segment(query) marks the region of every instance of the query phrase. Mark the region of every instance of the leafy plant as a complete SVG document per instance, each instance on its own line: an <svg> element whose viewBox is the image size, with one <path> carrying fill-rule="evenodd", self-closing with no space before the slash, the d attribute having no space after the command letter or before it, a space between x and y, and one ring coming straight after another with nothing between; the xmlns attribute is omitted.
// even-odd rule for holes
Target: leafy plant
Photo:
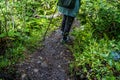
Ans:
<svg viewBox="0 0 120 80"><path fill-rule="evenodd" d="M39 46L41 46L41 44L40 42L42 39L49 22L49 19L45 18L46 17L41 17L41 15L43 16L50 15L53 13L55 6L55 1L53 0L48 1L40 0L42 1L36 0L16 0L1 0L0 3L0 55L0 70L2 70L2 69L10 66L16 64L16 62L20 61L20 60L24 59L25 55L30 52L32 53L32 51L36 49ZM53 25L57 20L58 19L54 19L54 21L55 22L51 23L52 28L50 28L49 33L53 30L55 29L55 27L59 24ZM4 52L3 50L4 48Z"/></svg>
<svg viewBox="0 0 120 80"><path fill-rule="evenodd" d="M75 38L74 45L71 46L70 49L73 53L74 59L70 65L70 70L72 75L78 80L88 79L91 80L118 80L120 77L120 65L119 61L116 61L110 57L111 52L115 52L120 51L120 40L119 42L120 36L119 29L120 31L120 15L119 17L120 12L119 2L118 0L114 1L100 0L83 0L82 3L80 11L80 13L78 16L81 22L81 24L80 28L75 28L72 34Z"/></svg>
<svg viewBox="0 0 120 80"><path fill-rule="evenodd" d="M91 0L93 1L89 0L85 0L87 1L82 1L82 4L79 16L80 16L81 23L84 24L88 23L95 29L94 33L95 37L103 37L105 33L109 38L113 39L111 38L118 38L119 34L120 35L119 31L120 29L120 25L119 27L120 23L120 11L119 7L120 3L118 0L115 1L117 2L113 1L101 0L102 1L96 0L98 1Z"/></svg>
<svg viewBox="0 0 120 80"><path fill-rule="evenodd" d="M120 45L116 45L119 44L114 41L111 41L107 39L99 39L101 40L94 39L92 34L93 34L90 27L87 27L88 25L85 26L87 28L83 29L85 30L78 29L80 30L76 29L75 32L76 33L73 33L76 39L75 38L74 46L72 46L71 50L74 54L73 53L75 60L71 63L70 67L71 73L77 77L77 79L82 79L86 78L91 80L98 79L98 80L105 79L105 80L111 78L115 79L116 78L118 79L119 77L120 76L115 74L120 74L119 71L120 73L120 64L119 62L115 62L114 60L109 58L109 55L111 51L115 51L119 50Z"/></svg>

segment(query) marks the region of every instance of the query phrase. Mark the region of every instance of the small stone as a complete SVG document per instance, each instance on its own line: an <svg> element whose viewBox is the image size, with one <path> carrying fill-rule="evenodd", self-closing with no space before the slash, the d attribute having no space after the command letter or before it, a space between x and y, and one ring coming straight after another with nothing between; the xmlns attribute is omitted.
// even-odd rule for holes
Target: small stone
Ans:
<svg viewBox="0 0 120 80"><path fill-rule="evenodd" d="M31 72L32 75L35 73Z"/></svg>
<svg viewBox="0 0 120 80"><path fill-rule="evenodd" d="M71 80L69 78L66 80Z"/></svg>
<svg viewBox="0 0 120 80"><path fill-rule="evenodd" d="M43 67L48 67L47 63L45 61L40 65Z"/></svg>
<svg viewBox="0 0 120 80"><path fill-rule="evenodd" d="M67 64L68 62L68 64L72 62L68 61Z"/></svg>
<svg viewBox="0 0 120 80"><path fill-rule="evenodd" d="M60 55L64 54L62 53L64 52L60 52Z"/></svg>
<svg viewBox="0 0 120 80"><path fill-rule="evenodd" d="M66 52L71 52L68 50L66 50Z"/></svg>
<svg viewBox="0 0 120 80"><path fill-rule="evenodd" d="M40 70L37 69L32 70L36 73Z"/></svg>
<svg viewBox="0 0 120 80"><path fill-rule="evenodd" d="M41 60L44 59L40 56L37 57Z"/></svg>
<svg viewBox="0 0 120 80"><path fill-rule="evenodd" d="M84 78L84 77L83 73L80 77L80 78Z"/></svg>
<svg viewBox="0 0 120 80"><path fill-rule="evenodd" d="M37 61L38 64L42 63L40 62L42 61Z"/></svg>
<svg viewBox="0 0 120 80"><path fill-rule="evenodd" d="M58 65L59 68L61 68L61 65Z"/></svg>
<svg viewBox="0 0 120 80"><path fill-rule="evenodd" d="M31 67L29 66L29 67L24 68L27 70L31 69Z"/></svg>
<svg viewBox="0 0 120 80"><path fill-rule="evenodd" d="M26 77L27 74L23 73L25 74L22 74L21 78L22 76L22 80Z"/></svg>

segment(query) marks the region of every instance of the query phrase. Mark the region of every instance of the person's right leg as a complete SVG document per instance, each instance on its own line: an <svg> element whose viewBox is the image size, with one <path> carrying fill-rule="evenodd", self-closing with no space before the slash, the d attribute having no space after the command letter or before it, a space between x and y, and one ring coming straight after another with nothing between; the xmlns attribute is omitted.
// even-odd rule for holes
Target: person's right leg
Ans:
<svg viewBox="0 0 120 80"><path fill-rule="evenodd" d="M72 24L74 20L74 17L68 16L67 15L65 25L63 33L63 40L67 40L67 38L69 34Z"/></svg>

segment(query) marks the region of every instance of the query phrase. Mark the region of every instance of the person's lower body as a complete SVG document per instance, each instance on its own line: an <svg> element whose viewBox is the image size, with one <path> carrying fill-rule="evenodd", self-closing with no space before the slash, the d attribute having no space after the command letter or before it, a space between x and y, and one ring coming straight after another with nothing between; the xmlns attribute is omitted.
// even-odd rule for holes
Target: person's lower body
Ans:
<svg viewBox="0 0 120 80"><path fill-rule="evenodd" d="M63 36L62 40L66 42L68 40L68 36L73 22L75 17L67 16L68 15L63 15L62 25L61 26L62 36Z"/></svg>

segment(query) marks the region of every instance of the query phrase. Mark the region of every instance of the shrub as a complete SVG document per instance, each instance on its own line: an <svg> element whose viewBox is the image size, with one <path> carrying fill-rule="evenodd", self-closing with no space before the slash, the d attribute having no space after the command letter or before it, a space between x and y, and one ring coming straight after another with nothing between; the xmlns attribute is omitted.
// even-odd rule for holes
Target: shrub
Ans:
<svg viewBox="0 0 120 80"><path fill-rule="evenodd" d="M117 0L115 1L99 0L101 1L97 0L98 1L94 0L85 0L87 1L82 1L82 4L79 16L80 16L81 23L84 24L89 23L93 28L94 30L95 28L94 35L95 37L99 37L100 38L104 36L105 33L110 39L117 38L120 36L119 29L120 31L120 6L119 8L120 4L120 1Z"/></svg>
<svg viewBox="0 0 120 80"><path fill-rule="evenodd" d="M72 74L78 78L76 79L81 79L81 80L86 78L90 80L102 80L100 79L105 80L106 80L113 79L111 80L119 79L120 71L120 63L113 60L114 59L109 58L110 52L119 50L120 49L120 45L117 44L120 44L120 42L115 42L115 40L109 41L111 40L106 39L102 39L98 40L94 38L93 38L92 34L94 33L90 27L87 26L89 25L85 25L84 28L84 30L79 29L75 29L75 33L72 34L76 37L75 38L74 44L71 49L71 50L74 54L73 53L74 57L74 61L71 63L70 68Z"/></svg>

